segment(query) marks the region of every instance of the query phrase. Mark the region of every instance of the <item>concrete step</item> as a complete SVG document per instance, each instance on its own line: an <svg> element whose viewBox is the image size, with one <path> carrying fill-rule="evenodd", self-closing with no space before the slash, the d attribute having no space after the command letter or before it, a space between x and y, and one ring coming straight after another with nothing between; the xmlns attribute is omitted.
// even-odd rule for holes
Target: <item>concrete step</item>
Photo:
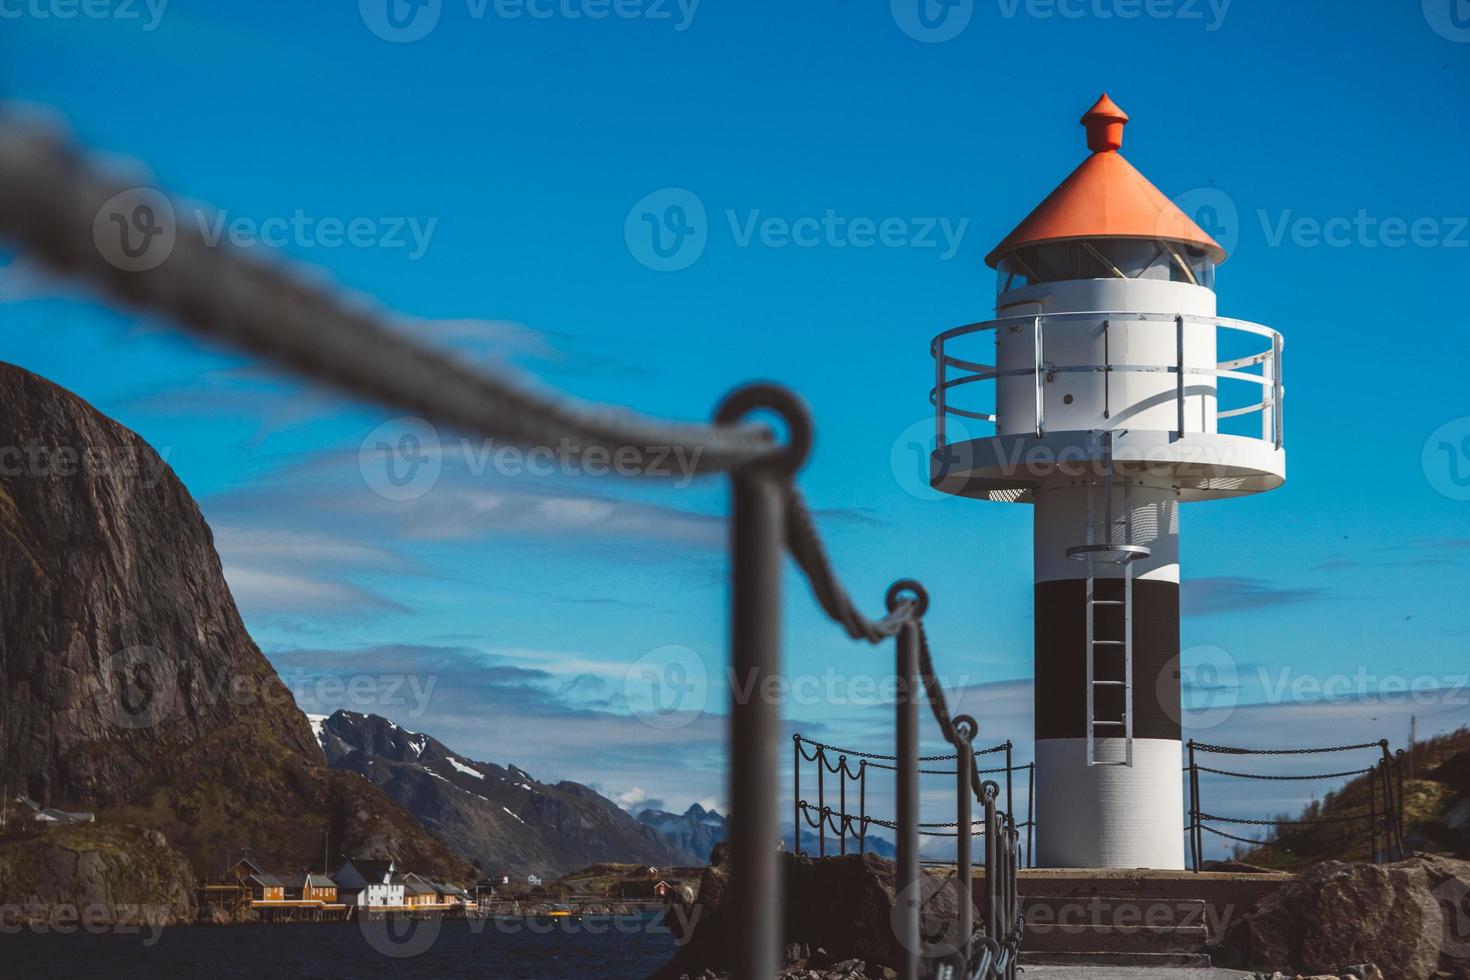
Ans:
<svg viewBox="0 0 1470 980"><path fill-rule="evenodd" d="M1052 951L1028 951L1023 949L1018 962L1023 966L1164 968L1189 969L1210 969L1212 965L1210 957L1206 954L1196 953L1154 953L1098 952L1084 953Z"/></svg>
<svg viewBox="0 0 1470 980"><path fill-rule="evenodd" d="M1206 906L1203 900L1119 898L1091 895L1073 899L1057 897L1028 898L1024 900L1027 927L1022 948L1039 952L1157 954L1192 954L1207 944L1210 938L1206 924Z"/></svg>
<svg viewBox="0 0 1470 980"><path fill-rule="evenodd" d="M1069 926L1045 926L1034 929L1028 924L1022 948L1036 951L1092 953L1112 952L1125 953L1194 953L1206 944L1207 935L1204 927L1173 927L1166 929L1114 926L1089 927Z"/></svg>

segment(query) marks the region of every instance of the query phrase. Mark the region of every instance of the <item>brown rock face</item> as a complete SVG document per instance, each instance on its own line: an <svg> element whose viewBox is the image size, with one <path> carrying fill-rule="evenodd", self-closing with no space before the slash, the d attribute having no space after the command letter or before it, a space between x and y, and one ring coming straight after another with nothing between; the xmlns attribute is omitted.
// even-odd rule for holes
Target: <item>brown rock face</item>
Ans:
<svg viewBox="0 0 1470 980"><path fill-rule="evenodd" d="M156 832L115 825L65 827L37 837L0 843L0 895L10 896L0 907L0 922L11 924L32 922L62 924L66 918L81 923L111 923L155 927L193 921L196 911L195 878L187 862Z"/></svg>
<svg viewBox="0 0 1470 980"><path fill-rule="evenodd" d="M1330 862L1310 867L1230 928L1224 944L1238 965L1246 968L1337 975L1353 964L1372 963L1393 980L1425 980L1433 976L1470 979L1470 862L1418 855L1412 860L1384 866Z"/></svg>
<svg viewBox="0 0 1470 980"><path fill-rule="evenodd" d="M302 712L247 633L224 581L210 530L179 479L142 439L60 388L15 366L0 364L0 790L66 809L98 811L100 821L129 823L163 832L202 874L223 869L228 855L250 850L268 868L320 867L327 830L334 855L391 856L422 872L464 881L470 871L380 791L353 775L329 771Z"/></svg>

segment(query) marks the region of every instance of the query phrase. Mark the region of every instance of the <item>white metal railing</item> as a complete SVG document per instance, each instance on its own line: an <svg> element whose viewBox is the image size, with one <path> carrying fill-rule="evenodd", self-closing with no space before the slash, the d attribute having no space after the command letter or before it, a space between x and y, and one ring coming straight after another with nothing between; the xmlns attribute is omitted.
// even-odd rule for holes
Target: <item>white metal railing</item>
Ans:
<svg viewBox="0 0 1470 980"><path fill-rule="evenodd" d="M1261 401L1216 411L1217 420L1261 412L1262 438L1280 449L1283 444L1283 395L1282 355L1284 343L1281 333L1257 323L1214 316L1097 311L1015 316L959 326L943 332L931 341L931 353L935 361L935 385L930 392L930 403L935 406L937 447L948 445L946 423L949 416L997 423L997 414L951 405L950 392L957 387L1011 377L1032 376L1035 384L1034 433L1040 439L1046 432L1044 385L1049 376L1062 373L1103 373L1104 399L1107 407L1112 373L1167 373L1176 375L1177 435L1185 434L1186 379L1189 374L1242 381L1262 387ZM1031 328L1034 338L1034 362L1028 367L1003 369L949 355L945 346L959 337L1007 328ZM1171 364L1111 363L1108 339L1111 324L1153 322L1175 328L1175 356ZM1045 362L1046 328L1049 323L1099 320L1103 323L1103 364L1059 365ZM1213 368L1185 365L1185 324L1213 325L1219 333L1229 331L1260 336L1270 344L1266 350L1217 362ZM1245 370L1260 365L1260 374Z"/></svg>

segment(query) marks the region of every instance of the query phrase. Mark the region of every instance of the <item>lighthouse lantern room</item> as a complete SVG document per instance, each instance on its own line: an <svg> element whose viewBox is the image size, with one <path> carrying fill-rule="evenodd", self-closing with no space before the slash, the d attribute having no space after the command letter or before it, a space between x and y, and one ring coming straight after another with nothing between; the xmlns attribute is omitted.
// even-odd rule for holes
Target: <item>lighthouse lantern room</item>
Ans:
<svg viewBox="0 0 1470 980"><path fill-rule="evenodd" d="M1225 250L1119 154L1128 116L1104 94L1082 119L1091 155L990 253L986 262L997 270L996 319L951 329L934 338L936 445L931 461L931 483L941 491L991 501L1032 504L1034 519L1036 814L1040 866L1183 868L1180 642L1180 504L1273 490L1286 478L1282 430L1282 337L1270 328L1216 315L1215 272Z"/></svg>

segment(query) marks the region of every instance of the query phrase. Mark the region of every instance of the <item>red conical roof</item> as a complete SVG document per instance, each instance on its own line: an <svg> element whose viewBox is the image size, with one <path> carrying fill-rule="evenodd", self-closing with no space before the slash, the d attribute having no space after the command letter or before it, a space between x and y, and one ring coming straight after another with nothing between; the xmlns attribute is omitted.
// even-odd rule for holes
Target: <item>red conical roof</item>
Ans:
<svg viewBox="0 0 1470 980"><path fill-rule="evenodd" d="M994 268L1003 256L1023 246L1048 241L1107 238L1126 238L1177 241L1203 247L1219 262L1226 258L1223 248L1117 152L1128 117L1105 93L1082 119L1093 153L988 255L985 262Z"/></svg>

